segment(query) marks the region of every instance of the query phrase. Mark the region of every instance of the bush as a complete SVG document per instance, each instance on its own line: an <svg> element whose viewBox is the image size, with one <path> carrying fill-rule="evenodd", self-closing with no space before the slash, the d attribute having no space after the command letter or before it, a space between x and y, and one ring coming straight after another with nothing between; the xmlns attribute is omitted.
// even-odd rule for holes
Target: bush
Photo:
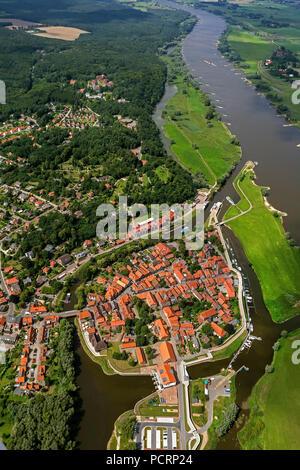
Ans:
<svg viewBox="0 0 300 470"><path fill-rule="evenodd" d="M114 358L112 359L119 360L126 360L128 358L128 354L124 351L122 353L120 352L113 352L112 357Z"/></svg>
<svg viewBox="0 0 300 470"><path fill-rule="evenodd" d="M267 364L265 368L265 372L268 373L272 373L274 371L274 367L271 365Z"/></svg>
<svg viewBox="0 0 300 470"><path fill-rule="evenodd" d="M239 407L234 403L232 403L225 412L222 418L220 423L215 427L215 432L218 437L220 437L228 432L230 428L231 428L235 421L239 411Z"/></svg>

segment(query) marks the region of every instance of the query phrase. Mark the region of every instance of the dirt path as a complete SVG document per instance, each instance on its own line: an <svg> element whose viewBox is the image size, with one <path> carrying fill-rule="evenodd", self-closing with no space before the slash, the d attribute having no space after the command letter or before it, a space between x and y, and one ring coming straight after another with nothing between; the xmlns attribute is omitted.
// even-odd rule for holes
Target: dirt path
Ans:
<svg viewBox="0 0 300 470"><path fill-rule="evenodd" d="M202 435L202 440L200 450L204 450L208 442L208 433L206 430Z"/></svg>

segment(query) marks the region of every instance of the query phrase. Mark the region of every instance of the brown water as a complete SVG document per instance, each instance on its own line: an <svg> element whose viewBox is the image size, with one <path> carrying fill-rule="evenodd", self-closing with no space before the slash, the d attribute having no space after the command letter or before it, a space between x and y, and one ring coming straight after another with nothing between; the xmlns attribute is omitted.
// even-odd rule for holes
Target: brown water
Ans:
<svg viewBox="0 0 300 470"><path fill-rule="evenodd" d="M285 229L291 233L293 238L300 243L300 230L298 204L300 197L299 175L300 171L300 148L296 148L300 141L300 131L292 127L283 127L286 123L282 117L277 116L276 112L263 96L259 95L251 85L242 80L244 75L223 59L217 48L217 41L227 25L222 18L203 11L164 0L159 2L189 12L198 17L198 22L192 31L183 42L183 56L192 76L200 81L202 89L210 95L225 123L230 123L229 130L236 135L242 146L243 157L235 172L212 202L223 201L229 194L236 202L239 198L232 185L233 179L248 159L259 162L256 172L259 184L271 187L271 195L268 199L273 206L289 214L285 219ZM224 236L229 240L248 283L250 292L255 304L249 311L254 328L254 335L262 338L262 341L255 341L250 349L242 352L234 364L234 369L238 370L243 365L249 366L249 372L242 371L236 376L237 402L242 409L242 415L248 415L247 401L254 385L264 373L266 364L272 362L273 352L272 346L283 329L290 331L300 327L300 317L298 316L280 325L274 323L264 304L259 283L255 274L250 266L238 240L230 230L223 228ZM210 376L217 373L224 367L228 366L230 358L212 363L193 366L188 369L191 378ZM237 430L234 426L231 431L220 440L218 449L238 449ZM229 204L224 204L222 211L224 213ZM209 61L216 65L207 65L204 60Z"/></svg>
<svg viewBox="0 0 300 470"><path fill-rule="evenodd" d="M300 167L300 148L296 148L300 141L300 133L298 129L293 127L282 127L287 124L283 118L277 116L276 111L263 96L258 94L253 87L241 79L245 76L223 58L217 48L218 39L227 26L223 18L204 11L165 0L159 0L159 3L189 12L198 18L198 22L192 31L183 42L183 56L192 76L200 82L203 90L211 94L210 99L218 106L217 110L223 117L223 121L230 124L229 128L232 133L237 135L242 147L243 156L239 169L247 159L259 162L256 172L259 184L271 187L270 203L276 208L288 213L285 223L286 230L290 232L295 240L300 241L300 231L298 202L300 198L300 187L299 183ZM229 182L226 186L225 191L220 192L214 200L223 200L225 195L232 193L237 197ZM206 64L204 60L212 61L216 66Z"/></svg>
<svg viewBox="0 0 300 470"><path fill-rule="evenodd" d="M206 92L213 93L211 97L217 106L223 106L218 111L224 116L223 121L231 123L230 129L238 138L242 145L243 157L235 173L216 196L215 201L223 201L228 194L235 200L239 199L232 187L232 181L247 159L260 163L256 169L259 184L271 186L270 204L289 214L285 221L285 229L291 233L293 238L300 242L300 228L297 204L300 197L299 175L300 169L300 148L296 148L300 141L300 133L298 129L283 126L285 122L268 103L265 98L257 94L253 87L242 80L242 75L223 59L217 49L216 42L226 26L222 18L203 11L164 0L159 1L164 4L188 11L198 17L199 21L183 43L184 58L193 76L201 82ZM152 392L153 388L151 378L139 377L106 376L98 365L92 362L79 346L78 352L82 363L81 372L78 378L85 413L82 420L79 436L81 449L105 449L113 428L114 421L123 412L133 407L136 401ZM249 372L241 372L236 376L237 394L237 402L240 406L244 415L248 414L247 401L254 385L264 372L266 364L271 362L273 354L272 346L279 335L282 329L293 330L300 327L300 318L296 317L282 325L277 325L273 323L263 301L260 287L255 274L250 267L239 242L229 230L224 229L225 237L229 239L239 263L248 279L251 294L254 300L254 307L249 310L254 326L254 335L261 337L263 341L255 341L250 350L244 351L234 364L235 371L244 364L249 368ZM210 376L218 372L229 363L228 359L221 361L194 366L188 368L191 378ZM236 434L237 430L234 426L229 433L221 439L218 449L239 449ZM157 109L158 116L173 91L167 88L167 93ZM216 66L207 65L204 60L212 61ZM163 122L157 122L160 128Z"/></svg>
<svg viewBox="0 0 300 470"><path fill-rule="evenodd" d="M128 377L116 375L108 376L103 373L101 367L90 359L79 344L77 351L80 359L81 367L80 373L76 380L80 388L80 395L84 412L80 425L80 429L77 438L79 442L79 446L81 450L105 450L116 420L122 413L133 408L136 402L145 397L154 391L153 383L150 377Z"/></svg>

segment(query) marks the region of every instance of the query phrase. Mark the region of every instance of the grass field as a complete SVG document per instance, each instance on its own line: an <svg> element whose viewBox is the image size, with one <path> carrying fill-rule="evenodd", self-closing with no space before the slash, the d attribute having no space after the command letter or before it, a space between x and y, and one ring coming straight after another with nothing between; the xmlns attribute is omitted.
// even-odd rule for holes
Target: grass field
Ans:
<svg viewBox="0 0 300 470"><path fill-rule="evenodd" d="M148 417L156 417L161 416L170 417L174 417L178 416L178 406L173 406L157 404L156 406L153 404L149 404L148 401L150 400L147 400L140 404L138 408L138 410L137 414L141 416Z"/></svg>
<svg viewBox="0 0 300 470"><path fill-rule="evenodd" d="M137 366L131 366L129 365L127 360L118 360L113 358L113 353L116 352L120 352L120 343L111 343L111 345L107 350L107 356L108 360L111 365L115 369L120 372L133 372L137 373L140 372L140 367L137 362Z"/></svg>
<svg viewBox="0 0 300 470"><path fill-rule="evenodd" d="M298 5L290 3L280 4L274 1L264 1L254 0L247 4L238 0L239 8L233 8L230 2L216 7L212 4L204 5L207 9L215 13L223 15L230 25L227 40L231 50L230 54L235 65L247 74L252 75L258 73L260 79L249 78L256 85L269 86L269 90L265 88L263 92L276 108L280 105L288 107L286 113L293 124L300 128L300 111L299 106L293 104L291 98L293 91L289 82L282 78L272 76L264 66L264 59L269 58L273 50L280 46L290 50L297 55L300 49L300 18ZM236 53L241 57L241 61L236 60Z"/></svg>
<svg viewBox="0 0 300 470"><path fill-rule="evenodd" d="M275 217L273 212L266 207L260 187L254 184L252 178L255 174L251 169L241 182L241 173L234 182L237 190L237 182L254 207L249 212L227 223L242 243L243 248L249 261L252 265L260 282L265 303L274 321L281 322L300 313L300 252L298 248L290 246L284 232L280 217ZM235 215L236 208L230 208L224 217L224 221ZM248 204L240 192L241 200L238 206L245 208Z"/></svg>
<svg viewBox="0 0 300 470"><path fill-rule="evenodd" d="M256 73L258 70L258 62L265 59L271 55L276 46L269 41L264 40L257 36L246 31L238 29L237 27L232 26L229 28L228 41L232 49L242 57L245 61L245 63L249 65L249 69L247 69L247 73Z"/></svg>
<svg viewBox="0 0 300 470"><path fill-rule="evenodd" d="M264 62L272 53L276 47L271 38L268 40L264 40L257 36L246 31L241 30L234 26L230 26L227 39L230 46L242 59L242 60L238 67L243 66L243 64L247 64L248 68L244 70L246 74L254 74L258 73L261 77L262 81L270 87L271 91L268 95L269 97L277 95L281 98L280 104L287 106L291 113L291 117L296 121L300 121L300 111L299 106L292 103L291 97L294 90L291 88L291 84L280 78L272 76L264 66ZM294 47L289 47L292 45L287 41L280 41L280 44L292 50L299 50L300 42L298 41L294 42ZM274 102L274 106L278 106L279 103L270 98ZM255 83L256 83L256 80L251 80Z"/></svg>
<svg viewBox="0 0 300 470"><path fill-rule="evenodd" d="M205 97L201 90L196 89L190 81L184 81L182 77L182 73L177 73L175 79L172 79L172 84L176 85L178 91L176 95L169 100L165 110L165 114L168 121L164 126L164 130L169 139L173 142L172 150L180 162L194 174L197 170L201 171L210 185L214 185L217 181L230 171L233 165L240 160L241 152L240 147L231 142L233 137L220 120L212 119L209 124L205 116L208 110L208 106L205 106ZM168 62L169 67L174 67L174 59L168 56L165 60Z"/></svg>
<svg viewBox="0 0 300 470"><path fill-rule="evenodd" d="M284 450L299 450L300 434L300 405L299 396L300 382L299 365L294 365L291 359L294 351L292 344L294 340L300 340L300 329L289 334L288 338L280 338L281 348L275 353L273 363L274 369L273 373L265 374L253 388L250 400L251 413L248 422L238 434L239 440L243 449Z"/></svg>
<svg viewBox="0 0 300 470"><path fill-rule="evenodd" d="M225 359L232 356L238 349L241 346L247 335L247 331L244 331L240 336L227 347L224 349L218 351L212 352L213 358L214 360L218 360Z"/></svg>
<svg viewBox="0 0 300 470"><path fill-rule="evenodd" d="M207 419L207 411L204 390L204 379L198 379L190 381L189 390L189 395L191 415L192 420L196 426L201 427L206 423ZM199 403L193 403L194 393L195 389L198 390L199 396L198 395Z"/></svg>

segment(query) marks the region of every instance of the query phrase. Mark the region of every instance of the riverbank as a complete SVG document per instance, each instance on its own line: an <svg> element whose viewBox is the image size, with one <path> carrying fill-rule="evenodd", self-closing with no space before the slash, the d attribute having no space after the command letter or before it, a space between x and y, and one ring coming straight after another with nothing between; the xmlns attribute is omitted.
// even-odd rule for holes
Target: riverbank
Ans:
<svg viewBox="0 0 300 470"><path fill-rule="evenodd" d="M271 40L267 40L243 30L241 30L234 26L229 26L226 32L223 36L219 47L222 53L225 47L231 52L227 52L223 55L230 60L237 68L245 73L248 80L254 85L258 92L263 94L272 104L278 113L284 116L294 125L300 127L300 113L299 106L292 103L291 96L293 92L290 82L284 80L273 76L264 65L266 60L270 58L277 48L275 44Z"/></svg>
<svg viewBox="0 0 300 470"><path fill-rule="evenodd" d="M234 185L241 199L236 206L232 206L226 213L223 220L232 219L226 223L233 231L241 242L246 255L254 269L260 282L265 303L274 321L282 322L300 313L300 252L298 247L294 247L284 231L281 221L279 212L274 210L265 204L263 193L263 188L254 184L255 175L254 170L246 166L235 180Z"/></svg>
<svg viewBox="0 0 300 470"><path fill-rule="evenodd" d="M89 349L83 336L79 323L78 319L76 318L74 322L76 327L78 336L82 347L87 356L94 362L99 365L102 369L103 373L107 375L114 375L115 371L111 368L107 358L106 356L95 356Z"/></svg>
<svg viewBox="0 0 300 470"><path fill-rule="evenodd" d="M217 430L218 426L222 423L225 413L229 411L230 407L235 405L236 399L236 393L235 376L232 376L230 384L230 392L229 396L220 396L214 401L213 406L213 420L211 425L207 431L207 436L208 440L204 450L213 450L217 448L219 441L222 436L217 434ZM233 425L235 420L232 421L231 426ZM229 430L223 434L227 434Z"/></svg>
<svg viewBox="0 0 300 470"><path fill-rule="evenodd" d="M238 433L238 437L243 450L299 450L300 426L300 406L298 397L300 385L299 365L292 362L292 354L296 352L293 346L294 341L300 342L300 329L290 333L287 338L282 338L279 340L280 346L279 350L275 352L272 364L274 370L270 373L266 373L255 386L252 391L250 401L250 405L251 413L248 421L242 430Z"/></svg>
<svg viewBox="0 0 300 470"><path fill-rule="evenodd" d="M133 409L125 412L119 416L115 423L113 432L110 438L107 446L107 450L136 450L136 444L134 440L134 430L136 423L136 418Z"/></svg>
<svg viewBox="0 0 300 470"><path fill-rule="evenodd" d="M168 121L162 127L171 144L171 149L181 164L197 177L199 185L208 185L214 188L223 183L234 169L241 156L241 149L236 138L221 121L216 107L212 103L208 96L201 90L199 84L193 80L186 68L181 56L181 48L178 47L168 55L162 57L168 67L168 81L169 85L177 88L177 92L167 103L162 116Z"/></svg>
<svg viewBox="0 0 300 470"><path fill-rule="evenodd" d="M293 90L290 83L298 77L299 62L297 58L300 42L299 28L300 24L298 12L294 5L285 4L278 8L278 3L271 1L266 5L259 1L255 1L248 5L233 6L228 4L218 5L217 10L213 4L206 5L201 3L201 7L223 16L230 25L220 41L219 46L220 51L238 68L243 71L259 92L263 93L279 113L287 117L293 125L300 127L300 110L298 105L291 101ZM294 55L290 60L285 61L284 53L280 52L277 59L273 54L280 47ZM264 62L271 59L266 67ZM271 68L275 69L270 73Z"/></svg>

